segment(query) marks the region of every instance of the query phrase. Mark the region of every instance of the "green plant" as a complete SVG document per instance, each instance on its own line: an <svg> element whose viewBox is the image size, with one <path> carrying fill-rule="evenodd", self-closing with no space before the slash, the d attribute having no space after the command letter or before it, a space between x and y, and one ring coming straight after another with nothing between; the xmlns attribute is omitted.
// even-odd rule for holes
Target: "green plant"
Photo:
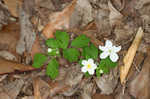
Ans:
<svg viewBox="0 0 150 99"><path fill-rule="evenodd" d="M91 43L89 38L84 35L83 34L78 36L73 40L71 42L71 46L69 46L69 34L66 32L60 31L56 31L55 36L55 38L51 38L47 40L46 39L46 44L48 47L48 53L44 54L39 53L35 54L32 66L36 68L39 68L43 66L46 62L47 61L49 61L47 66L46 69L46 75L50 77L51 79L55 79L59 74L59 62L57 61L57 57L62 57L72 63L73 62L78 62L81 66L81 71L84 72L86 77L89 77L90 75L94 75L95 70L96 72L96 76L99 77L102 73L106 74L109 73L110 69L115 67L116 65L117 67L117 62L112 62L118 60L116 55L114 58L112 54L118 55L115 53L117 52L121 49L118 47L112 46L111 42L109 41L108 40L106 46L99 46L100 50L101 48L100 57L101 58L100 62L97 60L99 59L98 55L99 53L98 49L95 45ZM97 65L98 61L100 63L98 65L97 67ZM115 58L117 59L112 59ZM80 47L80 51L79 49ZM95 60L95 64L94 62ZM49 59L51 60L48 60Z"/></svg>

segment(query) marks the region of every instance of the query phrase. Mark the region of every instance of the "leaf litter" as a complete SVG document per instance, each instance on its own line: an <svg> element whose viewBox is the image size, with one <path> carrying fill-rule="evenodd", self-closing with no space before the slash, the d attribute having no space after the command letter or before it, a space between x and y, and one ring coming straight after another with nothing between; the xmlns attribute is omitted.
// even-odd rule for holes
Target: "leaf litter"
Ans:
<svg viewBox="0 0 150 99"><path fill-rule="evenodd" d="M0 91L0 97L7 99L54 99L108 99L123 99L132 98L149 99L150 88L149 79L148 80L149 75L148 60L149 56L148 52L150 35L149 37L149 23L150 17L149 8L149 0L135 0L131 1L127 0L62 0L32 0L30 4L28 0L20 0L22 1L14 0L8 3L8 0L2 0L5 2L0 2L0 23L0 58L1 65L0 68ZM39 69L35 69L31 66L34 54L41 52L43 53L47 51L47 47L44 46L45 40L49 38L54 38L54 34L56 30L65 30L69 32L71 39L81 34L85 34L88 38L89 37L92 43L96 46L103 45L105 40L111 39L114 43L123 46L122 51L119 53L120 57L118 67L114 69L108 74L104 74L99 78L91 77L87 78L82 74L80 70L80 66L76 63L70 63L61 57L59 60L62 64L59 69L59 74L55 81L48 78L45 74L45 70L41 68ZM138 46L130 44L136 39L136 30L137 32L140 26L143 31L144 36ZM123 69L119 72L119 68L129 63L130 63L131 69ZM121 85L120 83L119 76L120 72L121 82L128 82ZM125 61L124 55L125 57L130 53L129 58ZM121 75L123 71L127 71L125 75ZM134 46L137 48L133 48L133 52L129 50Z"/></svg>

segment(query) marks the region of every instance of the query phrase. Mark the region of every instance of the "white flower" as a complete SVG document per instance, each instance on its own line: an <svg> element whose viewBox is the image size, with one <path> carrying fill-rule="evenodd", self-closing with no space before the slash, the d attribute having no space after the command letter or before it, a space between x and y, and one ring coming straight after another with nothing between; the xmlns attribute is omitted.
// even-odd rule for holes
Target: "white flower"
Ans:
<svg viewBox="0 0 150 99"><path fill-rule="evenodd" d="M103 59L108 58L106 57L110 56L110 59L114 62L115 62L119 59L119 55L118 57L117 52L119 52L121 50L121 46L117 47L112 45L112 42L109 40L107 40L105 44L105 46L99 46L99 49L103 51L104 52L100 54L100 58Z"/></svg>
<svg viewBox="0 0 150 99"><path fill-rule="evenodd" d="M48 52L52 52L52 49L50 48L48 48Z"/></svg>
<svg viewBox="0 0 150 99"><path fill-rule="evenodd" d="M88 71L89 74L92 75L94 74L95 70L97 67L97 66L98 65L94 64L94 60L90 58L90 60L89 58L87 62L87 60L83 60L82 63L84 65L81 69L82 72L86 73Z"/></svg>
<svg viewBox="0 0 150 99"><path fill-rule="evenodd" d="M100 69L99 71L102 75L103 72L104 71Z"/></svg>

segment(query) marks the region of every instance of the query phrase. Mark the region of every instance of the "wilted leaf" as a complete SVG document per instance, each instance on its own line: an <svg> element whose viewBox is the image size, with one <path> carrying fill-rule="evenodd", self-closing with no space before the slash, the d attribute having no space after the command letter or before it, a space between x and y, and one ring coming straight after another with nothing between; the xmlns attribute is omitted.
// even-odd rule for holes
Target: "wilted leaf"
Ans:
<svg viewBox="0 0 150 99"><path fill-rule="evenodd" d="M1 37L0 42L0 49L3 50L8 50L14 52L16 51L16 46L19 39L19 34L20 28L18 23L11 23L8 25L4 26L0 32L0 39Z"/></svg>
<svg viewBox="0 0 150 99"><path fill-rule="evenodd" d="M24 81L21 79L19 79L12 82L9 82L9 83L2 86L0 86L0 91L1 89L0 93L0 97L3 97L3 99L16 99L20 92L24 84Z"/></svg>
<svg viewBox="0 0 150 99"><path fill-rule="evenodd" d="M64 8L62 12L59 12L55 14L55 17L53 17L52 21L47 24L43 30L43 32L42 32L45 36L46 38L50 38L55 36L53 34L56 29L62 29L62 27L67 27L68 29L69 25L69 21L72 14L74 10L74 8L76 4L76 0L73 0L71 4L70 4L65 8Z"/></svg>
<svg viewBox="0 0 150 99"><path fill-rule="evenodd" d="M128 51L123 60L124 66L121 66L120 71L120 79L122 84L123 84L127 81L125 81L126 77L128 74L129 70L131 66L135 55L138 47L142 38L143 34L143 31L141 27L140 27L137 32L136 36L132 44L128 50Z"/></svg>
<svg viewBox="0 0 150 99"><path fill-rule="evenodd" d="M0 65L1 63L0 68L0 74L13 73L11 72L20 71L20 72L33 70L36 68L32 68L34 67L28 65L28 66L21 64L11 61L5 60L1 58L0 59Z"/></svg>
<svg viewBox="0 0 150 99"><path fill-rule="evenodd" d="M50 92L50 86L48 85L49 84L39 78L35 78L33 82L34 92L34 99L48 99L48 97L49 97L51 93Z"/></svg>
<svg viewBox="0 0 150 99"><path fill-rule="evenodd" d="M5 3L8 7L8 9L10 12L14 17L18 17L18 11L17 10L18 6L21 6L23 1L24 0L4 0Z"/></svg>
<svg viewBox="0 0 150 99"><path fill-rule="evenodd" d="M112 4L111 1L108 1L109 11L110 9L109 19L111 26L118 25L116 24L120 23L123 16L120 12L115 9Z"/></svg>
<svg viewBox="0 0 150 99"><path fill-rule="evenodd" d="M144 61L144 64L143 64L141 72L133 79L129 85L129 91L131 95L138 99L149 99L150 97L150 93L149 95L150 91L150 83L149 85L150 79L150 59L149 61L150 57L150 53L149 52L150 50L148 50L147 53L148 55Z"/></svg>

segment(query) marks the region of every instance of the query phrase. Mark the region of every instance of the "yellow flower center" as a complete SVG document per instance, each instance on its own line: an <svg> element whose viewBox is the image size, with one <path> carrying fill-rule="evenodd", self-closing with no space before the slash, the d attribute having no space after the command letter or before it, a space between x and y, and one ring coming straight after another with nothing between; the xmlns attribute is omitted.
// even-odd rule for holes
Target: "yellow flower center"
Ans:
<svg viewBox="0 0 150 99"><path fill-rule="evenodd" d="M91 64L88 64L87 67L89 69L92 67Z"/></svg>
<svg viewBox="0 0 150 99"><path fill-rule="evenodd" d="M110 53L113 51L109 50L107 51Z"/></svg>

